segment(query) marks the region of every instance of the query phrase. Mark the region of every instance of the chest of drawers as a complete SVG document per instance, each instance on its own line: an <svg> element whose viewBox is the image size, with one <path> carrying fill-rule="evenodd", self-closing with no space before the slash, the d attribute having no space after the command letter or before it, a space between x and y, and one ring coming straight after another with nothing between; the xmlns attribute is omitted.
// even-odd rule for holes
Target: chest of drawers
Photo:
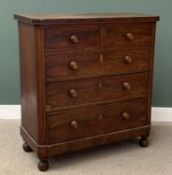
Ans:
<svg viewBox="0 0 172 175"><path fill-rule="evenodd" d="M150 132L151 122L150 112L151 110L151 98L155 32L156 22L160 17L131 13L115 13L113 14L17 14L13 16L18 20L20 53L21 91L22 113L21 134L25 142L23 146L24 150L28 152L34 150L40 160L38 164L38 168L43 171L47 170L49 165L47 159L52 156L67 152L86 148L134 137L140 137L140 146L148 146L148 137Z"/></svg>

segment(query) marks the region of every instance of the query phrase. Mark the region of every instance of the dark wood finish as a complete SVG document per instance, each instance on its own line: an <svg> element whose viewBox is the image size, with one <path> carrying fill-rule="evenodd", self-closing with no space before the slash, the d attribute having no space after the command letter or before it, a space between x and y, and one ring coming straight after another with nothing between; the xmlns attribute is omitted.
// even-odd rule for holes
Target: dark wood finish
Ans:
<svg viewBox="0 0 172 175"><path fill-rule="evenodd" d="M70 122L70 124L71 128L76 129L78 128L78 122L74 120Z"/></svg>
<svg viewBox="0 0 172 175"><path fill-rule="evenodd" d="M140 72L149 70L151 67L151 47L137 47L135 48L125 48L113 50L101 50L98 52L92 51L94 52L74 52L64 53L66 52L58 53L53 53L46 55L45 61L46 71L46 79L48 82L73 79L84 78L96 76L111 75L128 73L135 72Z"/></svg>
<svg viewBox="0 0 172 175"><path fill-rule="evenodd" d="M142 136L139 142L140 146L144 147L148 147L149 145L149 141L147 137L146 136Z"/></svg>
<svg viewBox="0 0 172 175"><path fill-rule="evenodd" d="M124 55L123 62L126 64L131 64L133 62L131 56L126 55L125 57Z"/></svg>
<svg viewBox="0 0 172 175"><path fill-rule="evenodd" d="M71 61L69 65L72 70L76 70L79 69L77 62L73 61Z"/></svg>
<svg viewBox="0 0 172 175"><path fill-rule="evenodd" d="M88 107L84 107L79 109L72 109L58 112L54 114L49 114L47 117L48 140L48 144L53 144L75 139L99 135L107 133L129 129L138 127L143 126L147 124L147 114L148 116L147 110L148 104L146 99L140 99L142 100L137 100L118 103L114 103L105 105L101 105ZM126 111L130 118L126 120Z"/></svg>
<svg viewBox="0 0 172 175"><path fill-rule="evenodd" d="M132 33L128 33L128 31L125 35L126 39L130 40L130 41L134 39L134 34Z"/></svg>
<svg viewBox="0 0 172 175"><path fill-rule="evenodd" d="M47 14L13 15L19 22L19 39L20 47L22 110L22 122L20 132L25 142L22 148L27 152L34 150L39 158L38 168L42 171L46 171L49 167L48 158L52 156L67 152L86 148L140 136L140 145L146 147L149 143L147 139L150 133L151 122L150 117L152 86L153 60L154 55L155 33L156 21L159 20L159 16L151 16L142 14L126 13L110 14Z"/></svg>
<svg viewBox="0 0 172 175"><path fill-rule="evenodd" d="M70 37L70 41L75 44L79 43L79 39L77 35L71 35Z"/></svg>
<svg viewBox="0 0 172 175"><path fill-rule="evenodd" d="M86 148L93 147L100 145L109 143L113 142L127 139L137 137L141 135L143 136L144 135L148 137L150 133L150 125L146 125L148 126L143 126L138 128L134 128L126 130L110 133L105 134L97 136L88 137L74 140L69 141L61 143L59 143L51 145L39 145L32 139L30 137L26 130L24 130L21 126L21 134L24 139L28 141L29 144L36 148L37 148L37 154L39 158L43 159L47 159L48 157L64 153L68 152L75 151Z"/></svg>
<svg viewBox="0 0 172 175"><path fill-rule="evenodd" d="M38 167L40 171L47 171L49 167L49 164L47 160L40 160L38 163Z"/></svg>
<svg viewBox="0 0 172 175"><path fill-rule="evenodd" d="M152 23L130 23L128 24L120 24L109 25L105 26L104 39L104 47L107 48L112 48L118 46L130 46L137 45L152 44L152 39L153 31L152 29L154 24Z"/></svg>
<svg viewBox="0 0 172 175"><path fill-rule="evenodd" d="M38 135L38 116L37 109L38 111L37 100L38 93L37 90L37 78L36 47L36 41L35 34L34 30L35 30L34 26L22 23L19 23L19 34L20 54L20 63L21 67L20 67L21 87L21 97L22 95L21 101L22 125L30 134L37 142L39 140ZM28 65L32 65L33 66L28 66Z"/></svg>
<svg viewBox="0 0 172 175"><path fill-rule="evenodd" d="M155 21L159 20L159 16L148 15L139 13L133 13L129 12L127 13L83 13L79 14L75 13L63 13L43 14L39 13L31 14L15 14L14 17L16 19L23 22L32 24L36 25L59 24L82 23L105 23L106 20L106 23L125 22L133 22L131 21L137 22L135 21L144 22L157 22Z"/></svg>
<svg viewBox="0 0 172 175"><path fill-rule="evenodd" d="M26 152L32 152L33 151L29 145L25 142L23 145L23 150Z"/></svg>
<svg viewBox="0 0 172 175"><path fill-rule="evenodd" d="M125 120L130 120L131 116L132 115L127 112L123 112L122 114L122 118Z"/></svg>
<svg viewBox="0 0 172 175"><path fill-rule="evenodd" d="M71 81L67 81L55 83L50 83L46 85L47 105L54 110L57 108L66 107L76 105L86 104L100 101L104 101L113 100L115 101L131 99L141 97L148 96L148 87L149 73L145 72L145 73L130 74L117 76L113 76L98 78L83 80Z"/></svg>
<svg viewBox="0 0 172 175"><path fill-rule="evenodd" d="M45 97L44 92L44 66L44 62L42 58L43 46L42 28L39 26L34 27L34 26L27 24L19 22L18 27L19 25L19 34L20 56L20 65L21 89L21 93L22 99L21 97L22 111L22 126L28 131L32 138L40 144L44 144L45 142L45 111L41 109L43 109L45 105L44 102L45 102L44 97Z"/></svg>
<svg viewBox="0 0 172 175"><path fill-rule="evenodd" d="M99 28L100 27L92 25L94 26L87 25L89 26L74 25L69 27L68 25L62 25L60 26L45 26L45 48L50 50L77 49L91 49L100 48L100 37L101 39Z"/></svg>

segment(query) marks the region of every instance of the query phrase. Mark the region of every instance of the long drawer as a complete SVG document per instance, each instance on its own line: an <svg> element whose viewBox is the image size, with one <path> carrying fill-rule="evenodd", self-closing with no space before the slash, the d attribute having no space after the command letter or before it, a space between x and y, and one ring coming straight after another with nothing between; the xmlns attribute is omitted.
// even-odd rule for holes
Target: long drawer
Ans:
<svg viewBox="0 0 172 175"><path fill-rule="evenodd" d="M47 124L48 144L53 144L70 140L76 139L93 136L97 136L102 134L134 128L142 126L147 125L149 121L148 112L148 103L147 99L137 99L139 100L128 101L119 103L115 103L104 105L100 105L68 110L62 111L52 114L48 114L47 119Z"/></svg>
<svg viewBox="0 0 172 175"><path fill-rule="evenodd" d="M68 53L48 54L45 59L46 81L63 80L81 78L97 76L101 75L126 73L131 72L136 72L145 71L151 68L151 48L149 47L135 47L137 48L127 49L121 49L108 51L96 52L73 53Z"/></svg>
<svg viewBox="0 0 172 175"><path fill-rule="evenodd" d="M46 101L48 108L53 110L55 108L67 107L71 106L91 103L111 100L115 100L115 101L131 99L141 97L147 96L148 95L149 79L149 73L147 72L143 72L145 73L128 74L116 76L112 76L97 78L93 78L80 80L70 81L66 81L46 84Z"/></svg>

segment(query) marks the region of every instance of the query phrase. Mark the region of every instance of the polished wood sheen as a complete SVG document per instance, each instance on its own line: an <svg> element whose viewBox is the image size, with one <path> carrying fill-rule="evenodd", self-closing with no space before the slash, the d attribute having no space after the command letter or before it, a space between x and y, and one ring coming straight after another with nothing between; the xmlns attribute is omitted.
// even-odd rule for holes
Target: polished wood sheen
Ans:
<svg viewBox="0 0 172 175"><path fill-rule="evenodd" d="M100 48L100 41L101 37L99 32L99 28L97 25L93 26L87 25L86 26L74 25L70 26L70 28L66 25L55 25L51 26L45 26L44 30L45 32L45 46L46 50L55 50L62 49L60 50L70 49L91 49Z"/></svg>
<svg viewBox="0 0 172 175"><path fill-rule="evenodd" d="M17 14L13 16L18 20L20 53L21 92L22 100L22 119L20 132L24 140L23 148L25 152L35 151L39 159L38 165L39 171L46 171L49 167L48 158L60 154L131 138L140 137L139 145L146 148L149 144L148 137L150 133L151 121L151 104L153 64L156 22L160 18L157 16L152 16L143 14L127 13L92 14Z"/></svg>
<svg viewBox="0 0 172 175"><path fill-rule="evenodd" d="M107 25L104 32L104 47L106 48L110 48L118 46L132 46L139 45L152 44L153 41L152 38L154 32L153 31L153 27L152 23L124 23L126 24L121 23L123 24L118 25L120 24Z"/></svg>
<svg viewBox="0 0 172 175"><path fill-rule="evenodd" d="M96 102L100 102L100 104L103 100L104 102L113 101L126 100L140 97L144 97L149 95L148 89L150 76L149 73L145 72L143 73L131 74L116 76L111 76L98 78L94 78L78 80L66 81L60 82L48 83L46 86L46 104L50 106L53 110L55 110L62 107L67 107L86 104Z"/></svg>
<svg viewBox="0 0 172 175"><path fill-rule="evenodd" d="M46 75L46 81L50 82L60 80L66 80L79 78L95 77L105 75L112 75L128 73L135 72L141 72L149 70L152 66L151 57L151 47L140 47L128 48L124 47L126 48L122 48L110 50L91 51L81 52L77 52L77 49L75 52L49 53L47 54L45 59Z"/></svg>
<svg viewBox="0 0 172 175"><path fill-rule="evenodd" d="M25 142L23 145L23 150L26 152L32 152L32 150L30 146Z"/></svg>
<svg viewBox="0 0 172 175"><path fill-rule="evenodd" d="M135 100L117 103L113 103L104 105L96 105L88 107L84 107L77 109L72 109L63 111L59 111L53 114L49 114L47 118L48 128L48 143L53 144L69 140L87 137L99 135L112 132L124 130L132 128L135 128L146 125L148 121L147 119L148 113L147 109L148 105L148 101L145 99L138 99L140 100Z"/></svg>

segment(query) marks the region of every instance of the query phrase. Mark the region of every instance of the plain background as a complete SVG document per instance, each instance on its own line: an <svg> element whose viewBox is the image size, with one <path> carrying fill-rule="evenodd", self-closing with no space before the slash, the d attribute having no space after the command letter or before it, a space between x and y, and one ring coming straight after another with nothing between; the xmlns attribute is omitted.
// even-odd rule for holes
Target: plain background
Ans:
<svg viewBox="0 0 172 175"><path fill-rule="evenodd" d="M18 40L17 22L13 18L13 13L21 13L44 12L112 12L138 12L145 13L153 15L160 15L160 22L158 22L156 39L155 56L154 76L153 97L153 106L170 107L172 106L172 55L172 13L171 9L172 5L172 0L104 0L0 0L0 104L20 104L20 91L19 68Z"/></svg>

